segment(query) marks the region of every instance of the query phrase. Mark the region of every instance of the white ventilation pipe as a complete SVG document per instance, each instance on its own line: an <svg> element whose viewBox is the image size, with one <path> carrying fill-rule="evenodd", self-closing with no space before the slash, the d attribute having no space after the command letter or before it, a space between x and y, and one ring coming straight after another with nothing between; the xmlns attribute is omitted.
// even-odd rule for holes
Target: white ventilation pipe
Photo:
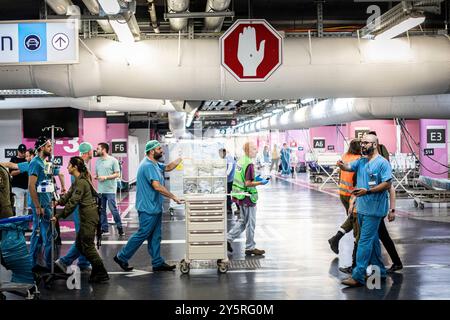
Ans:
<svg viewBox="0 0 450 320"><path fill-rule="evenodd" d="M180 13L187 12L189 8L189 0L167 0L168 12L171 13ZM188 22L188 18L170 18L169 21L171 29L175 31L180 31L186 29Z"/></svg>
<svg viewBox="0 0 450 320"><path fill-rule="evenodd" d="M0 110L23 109L55 108L70 107L87 111L110 111L133 112L171 112L176 110L171 103L167 100L138 99L119 97L103 96L101 97L85 97L79 98L57 97L44 97L22 98L7 98L3 100L0 100Z"/></svg>
<svg viewBox="0 0 450 320"><path fill-rule="evenodd" d="M330 99L322 101L314 105L290 111L257 121L238 128L240 133L249 133L261 130L277 129L282 130L287 130L302 129L327 125L339 124L362 120L402 118L411 119L450 119L450 94L444 95L433 95L398 97L362 98L346 98Z"/></svg>
<svg viewBox="0 0 450 320"><path fill-rule="evenodd" d="M0 89L19 89L38 88L62 96L80 97L100 95L155 99L182 100L221 100L296 99L303 97L327 98L332 97L356 97L405 96L450 93L450 41L444 36L429 37L417 36L409 39L404 38L382 41L361 40L360 47L357 39L341 38L328 38L312 39L312 60L309 53L309 39L290 38L284 39L283 64L265 82L239 82L227 71L220 66L220 48L217 39L197 39L181 42L181 64L179 65L178 39L146 40L130 44L125 44L106 39L86 39L79 47L79 63L70 65L0 66ZM149 76L158 80L149 82Z"/></svg>
<svg viewBox="0 0 450 320"><path fill-rule="evenodd" d="M227 10L230 4L231 0L207 0L206 8L205 11L208 12L222 12L226 10ZM206 32L220 32L224 19L224 17L205 17L204 21L205 29Z"/></svg>
<svg viewBox="0 0 450 320"><path fill-rule="evenodd" d="M53 11L59 15L66 15L68 7L74 4L70 1L72 0L46 0L46 2Z"/></svg>
<svg viewBox="0 0 450 320"><path fill-rule="evenodd" d="M192 134L188 133L186 130L186 118L187 114L184 112L169 112L168 115L169 126L169 130L174 134L175 138L180 139L180 138L185 139L187 139L192 138Z"/></svg>

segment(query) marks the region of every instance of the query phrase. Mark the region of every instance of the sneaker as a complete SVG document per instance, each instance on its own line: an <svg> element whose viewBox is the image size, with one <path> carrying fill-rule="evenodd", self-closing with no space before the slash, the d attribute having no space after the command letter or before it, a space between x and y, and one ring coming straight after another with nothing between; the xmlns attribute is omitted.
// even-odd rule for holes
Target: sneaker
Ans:
<svg viewBox="0 0 450 320"><path fill-rule="evenodd" d="M109 276L106 272L106 274L97 274L93 276L91 275L89 278L89 283L102 283L106 282L110 280Z"/></svg>
<svg viewBox="0 0 450 320"><path fill-rule="evenodd" d="M176 266L177 265L168 265L167 263L163 263L162 265L155 267L153 267L153 271L171 271L175 270Z"/></svg>
<svg viewBox="0 0 450 320"><path fill-rule="evenodd" d="M133 270L133 267L131 267L126 263L120 260L117 256L116 254L113 259L123 270L128 272Z"/></svg>
<svg viewBox="0 0 450 320"><path fill-rule="evenodd" d="M351 275L353 270L351 266L347 267L339 267L339 271L343 272L344 273L349 274Z"/></svg>
<svg viewBox="0 0 450 320"><path fill-rule="evenodd" d="M403 265L401 264L394 264L386 271L389 273L394 273L396 271L403 269Z"/></svg>
<svg viewBox="0 0 450 320"><path fill-rule="evenodd" d="M80 272L85 273L90 273L92 271L92 267L90 266L84 266L80 267L79 265Z"/></svg>
<svg viewBox="0 0 450 320"><path fill-rule="evenodd" d="M233 247L232 249L231 242L229 241L227 241L227 251L231 253L233 252Z"/></svg>
<svg viewBox="0 0 450 320"><path fill-rule="evenodd" d="M249 250L245 250L245 254L248 255L263 255L265 254L265 250L261 250L256 248L255 249Z"/></svg>
<svg viewBox="0 0 450 320"><path fill-rule="evenodd" d="M110 234L110 232L109 231L103 232L102 230L102 236L109 236Z"/></svg>
<svg viewBox="0 0 450 320"><path fill-rule="evenodd" d="M351 277L350 277L346 279L341 282L341 283L350 287L360 287L364 285L364 284L361 283Z"/></svg>
<svg viewBox="0 0 450 320"><path fill-rule="evenodd" d="M57 268L64 273L67 273L67 266L59 259L57 259L54 263Z"/></svg>

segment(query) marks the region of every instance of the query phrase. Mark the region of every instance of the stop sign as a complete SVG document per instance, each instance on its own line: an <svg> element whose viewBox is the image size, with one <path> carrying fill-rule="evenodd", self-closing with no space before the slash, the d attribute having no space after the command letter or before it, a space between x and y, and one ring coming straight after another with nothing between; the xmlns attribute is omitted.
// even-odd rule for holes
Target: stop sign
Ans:
<svg viewBox="0 0 450 320"><path fill-rule="evenodd" d="M274 28L264 19L259 19L245 20L238 20L220 37L221 53L221 64L239 81L265 81L282 63L282 38Z"/></svg>

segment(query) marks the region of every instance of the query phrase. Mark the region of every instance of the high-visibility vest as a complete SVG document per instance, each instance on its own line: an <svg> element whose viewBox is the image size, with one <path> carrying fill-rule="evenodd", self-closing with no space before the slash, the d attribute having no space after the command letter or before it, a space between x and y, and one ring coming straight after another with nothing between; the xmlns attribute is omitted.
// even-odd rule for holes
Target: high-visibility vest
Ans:
<svg viewBox="0 0 450 320"><path fill-rule="evenodd" d="M353 180L355 173L341 170L340 177L339 190L339 194L343 196L351 196L351 193L354 189L354 182ZM342 158L343 163L349 163L354 161L360 158L362 156L353 154L347 153L345 153Z"/></svg>
<svg viewBox="0 0 450 320"><path fill-rule="evenodd" d="M256 203L258 199L258 193L256 187L249 187L245 186L245 175L248 165L252 164L252 160L248 156L244 155L237 163L236 166L232 188L231 196L239 200L243 200L247 195L243 194L246 193L250 194L250 200L254 203Z"/></svg>

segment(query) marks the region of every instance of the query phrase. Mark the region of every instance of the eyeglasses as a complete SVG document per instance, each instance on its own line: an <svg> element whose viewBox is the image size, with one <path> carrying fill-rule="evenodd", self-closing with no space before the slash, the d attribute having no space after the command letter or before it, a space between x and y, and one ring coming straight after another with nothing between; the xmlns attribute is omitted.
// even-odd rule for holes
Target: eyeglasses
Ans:
<svg viewBox="0 0 450 320"><path fill-rule="evenodd" d="M366 145L370 143L374 143L372 142L362 141L361 140L360 145Z"/></svg>

